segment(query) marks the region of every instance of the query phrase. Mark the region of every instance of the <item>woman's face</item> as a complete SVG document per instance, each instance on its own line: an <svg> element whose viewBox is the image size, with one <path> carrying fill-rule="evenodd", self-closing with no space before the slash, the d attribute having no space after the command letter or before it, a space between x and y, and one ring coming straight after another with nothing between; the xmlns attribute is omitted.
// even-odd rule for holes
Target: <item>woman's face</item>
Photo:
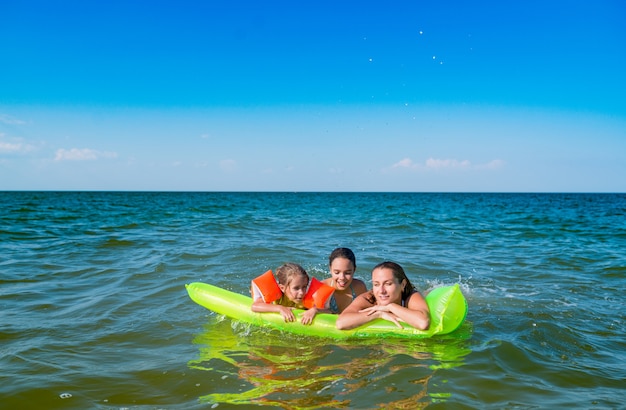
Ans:
<svg viewBox="0 0 626 410"><path fill-rule="evenodd" d="M372 290L378 305L386 305L393 303L401 304L402 292L405 285L404 283L399 283L393 274L392 270L388 268L378 268L372 271Z"/></svg>
<svg viewBox="0 0 626 410"><path fill-rule="evenodd" d="M308 278L302 275L299 275L292 278L289 284L285 286L280 284L281 289L287 298L293 302L297 304L302 304L307 289L308 283Z"/></svg>
<svg viewBox="0 0 626 410"><path fill-rule="evenodd" d="M338 290L343 290L347 289L350 285L353 279L355 268L352 262L348 259L340 257L336 257L332 262L330 266L330 271L334 286Z"/></svg>

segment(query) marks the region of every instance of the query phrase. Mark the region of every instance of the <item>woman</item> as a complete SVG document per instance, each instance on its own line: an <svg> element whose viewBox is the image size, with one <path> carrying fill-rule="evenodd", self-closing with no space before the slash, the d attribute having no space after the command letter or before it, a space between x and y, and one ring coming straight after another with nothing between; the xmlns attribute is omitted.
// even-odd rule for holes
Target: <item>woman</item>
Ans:
<svg viewBox="0 0 626 410"><path fill-rule="evenodd" d="M337 248L329 255L329 268L331 276L322 282L336 289L331 297L329 306L331 313L341 313L344 309L350 305L357 296L367 291L366 285L360 280L354 278L356 267L356 258L352 250L348 248Z"/></svg>
<svg viewBox="0 0 626 410"><path fill-rule="evenodd" d="M369 322L377 318L381 318L395 323L398 327L402 328L401 321L423 331L429 328L430 322L429 309L424 299L415 289L407 277L402 267L396 263L387 261L376 265L372 272L372 290L358 296L339 316L336 323L337 328L344 330L354 328Z"/></svg>

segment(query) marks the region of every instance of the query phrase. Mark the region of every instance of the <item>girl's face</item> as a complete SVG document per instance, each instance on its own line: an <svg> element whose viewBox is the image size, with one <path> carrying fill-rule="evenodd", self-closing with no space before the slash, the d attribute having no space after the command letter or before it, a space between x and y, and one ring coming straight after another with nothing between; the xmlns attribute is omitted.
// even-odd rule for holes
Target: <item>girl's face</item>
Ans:
<svg viewBox="0 0 626 410"><path fill-rule="evenodd" d="M330 266L330 271L334 286L338 290L343 290L347 289L350 285L353 279L355 268L353 264L349 259L338 257L333 260Z"/></svg>
<svg viewBox="0 0 626 410"><path fill-rule="evenodd" d="M402 281L404 283L399 283L393 274L393 270L386 268L377 268L372 273L372 283L373 289L372 289L378 305L387 305L393 303L401 304L402 292L406 284Z"/></svg>
<svg viewBox="0 0 626 410"><path fill-rule="evenodd" d="M282 291L289 300L297 304L301 305L305 296L308 284L308 278L302 275L299 275L292 278L288 285L279 285Z"/></svg>

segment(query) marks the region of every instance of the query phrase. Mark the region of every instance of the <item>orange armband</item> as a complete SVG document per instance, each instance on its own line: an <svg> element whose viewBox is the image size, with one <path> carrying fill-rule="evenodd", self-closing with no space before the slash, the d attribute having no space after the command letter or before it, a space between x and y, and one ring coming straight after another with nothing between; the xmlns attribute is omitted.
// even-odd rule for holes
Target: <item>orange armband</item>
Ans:
<svg viewBox="0 0 626 410"><path fill-rule="evenodd" d="M321 309L327 309L329 304L331 295L334 293L335 289L332 287L323 283L315 278L312 278L310 282L308 290L304 297L303 304L308 309L315 307Z"/></svg>
<svg viewBox="0 0 626 410"><path fill-rule="evenodd" d="M282 293L277 283L271 270L269 270L251 281L251 291L252 299L256 300L260 298L266 303L271 303L281 298Z"/></svg>

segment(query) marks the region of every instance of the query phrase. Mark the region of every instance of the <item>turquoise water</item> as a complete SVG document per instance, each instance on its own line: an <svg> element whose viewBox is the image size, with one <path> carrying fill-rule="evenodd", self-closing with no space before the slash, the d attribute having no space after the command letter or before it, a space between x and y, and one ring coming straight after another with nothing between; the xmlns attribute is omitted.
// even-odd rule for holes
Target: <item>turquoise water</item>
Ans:
<svg viewBox="0 0 626 410"><path fill-rule="evenodd" d="M626 283L626 194L205 193L0 192L0 408L95 409L282 408L481 408L622 408L626 400L626 354L624 290ZM466 323L454 334L430 339L341 342L262 331L215 315L190 301L183 285L199 280L245 294L252 278L287 261L298 262L319 279L326 276L327 255L337 246L351 247L357 255L357 275L367 281L372 267L384 259L399 261L422 293L443 284L460 283L470 307Z"/></svg>

